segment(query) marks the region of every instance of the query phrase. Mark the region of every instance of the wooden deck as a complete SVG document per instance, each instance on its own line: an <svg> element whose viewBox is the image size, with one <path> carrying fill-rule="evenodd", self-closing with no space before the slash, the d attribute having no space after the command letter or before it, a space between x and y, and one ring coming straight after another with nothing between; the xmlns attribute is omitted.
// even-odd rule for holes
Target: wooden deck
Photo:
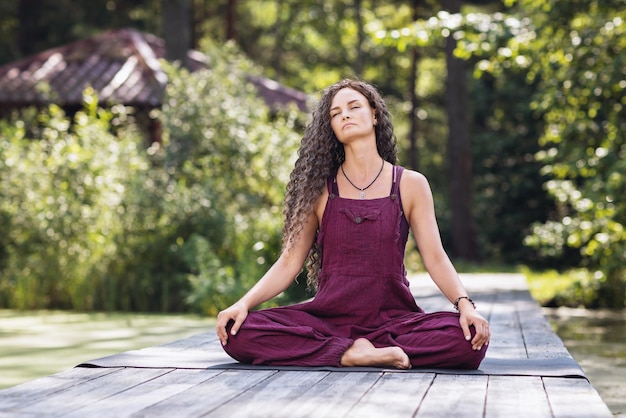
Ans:
<svg viewBox="0 0 626 418"><path fill-rule="evenodd" d="M611 413L553 331L528 292L525 280L521 275L463 275L463 280L479 309L491 321L492 341L486 358L478 371L442 370L397 371L368 368L320 368L312 369L253 367L237 365L223 353L212 329L202 334L168 344L89 361L79 367L0 391L0 416L152 417L157 416L175 417L198 416L225 417L453 417L612 417ZM428 311L450 309L450 305L426 276L414 276L411 281L418 303Z"/></svg>

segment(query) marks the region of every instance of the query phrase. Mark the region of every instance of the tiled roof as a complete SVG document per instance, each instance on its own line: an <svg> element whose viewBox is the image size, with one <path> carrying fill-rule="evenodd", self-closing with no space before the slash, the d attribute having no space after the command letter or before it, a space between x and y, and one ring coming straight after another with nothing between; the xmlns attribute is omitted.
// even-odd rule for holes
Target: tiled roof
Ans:
<svg viewBox="0 0 626 418"><path fill-rule="evenodd" d="M101 103L113 102L142 107L160 107L167 78L158 60L165 56L164 41L158 37L131 29L122 29L108 32L40 53L0 67L0 108L10 108L31 105L40 105L53 102L63 106L80 106L82 102L82 92L87 85L97 90ZM250 77L267 104L274 107L295 102L301 110L305 110L307 98L304 93L281 85L271 80L260 77ZM206 56L196 51L189 51L187 64L192 71L206 67Z"/></svg>

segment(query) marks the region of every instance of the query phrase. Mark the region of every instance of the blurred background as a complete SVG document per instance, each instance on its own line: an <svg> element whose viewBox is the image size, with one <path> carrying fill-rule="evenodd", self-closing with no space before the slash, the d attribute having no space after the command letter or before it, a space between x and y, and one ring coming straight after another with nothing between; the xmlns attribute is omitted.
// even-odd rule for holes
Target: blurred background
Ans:
<svg viewBox="0 0 626 418"><path fill-rule="evenodd" d="M240 297L267 269L280 252L282 197L305 124L320 90L344 77L359 77L376 85L384 95L395 119L402 165L423 172L431 181L442 238L458 271L516 271L527 275L533 295L544 306L610 310L621 318L618 335L624 336L626 224L626 134L626 8L623 0L404 0L56 0L10 0L0 3L0 308L11 310L51 310L191 313L211 316ZM302 280L270 304L290 303L307 297ZM409 271L423 269L412 242L406 254Z"/></svg>

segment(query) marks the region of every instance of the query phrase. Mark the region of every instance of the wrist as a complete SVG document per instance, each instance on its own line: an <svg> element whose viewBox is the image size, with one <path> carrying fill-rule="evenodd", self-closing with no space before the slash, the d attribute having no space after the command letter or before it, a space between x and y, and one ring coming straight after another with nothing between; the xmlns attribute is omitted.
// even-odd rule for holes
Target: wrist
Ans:
<svg viewBox="0 0 626 418"><path fill-rule="evenodd" d="M462 307L465 311L470 305L474 310L476 307L473 301L470 297L466 296L461 296L457 298L456 298L454 302L453 303L455 310L460 311Z"/></svg>
<svg viewBox="0 0 626 418"><path fill-rule="evenodd" d="M244 297L234 304L242 308L247 311L250 311L251 309L249 302Z"/></svg>

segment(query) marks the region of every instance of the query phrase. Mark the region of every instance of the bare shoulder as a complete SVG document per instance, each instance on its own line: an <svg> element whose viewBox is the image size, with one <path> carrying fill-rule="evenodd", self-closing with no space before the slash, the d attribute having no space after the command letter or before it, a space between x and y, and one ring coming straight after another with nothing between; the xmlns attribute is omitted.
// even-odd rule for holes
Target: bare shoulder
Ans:
<svg viewBox="0 0 626 418"><path fill-rule="evenodd" d="M419 172L407 169L405 169L402 175L400 185L403 201L405 198L409 199L412 197L419 197L425 193L429 196L431 193L429 183L425 175Z"/></svg>
<svg viewBox="0 0 626 418"><path fill-rule="evenodd" d="M432 211L433 205L433 198L429 183L426 176L419 172L411 170L405 170L401 178L400 185L400 191L402 198L402 207L410 222L415 219L427 219Z"/></svg>

